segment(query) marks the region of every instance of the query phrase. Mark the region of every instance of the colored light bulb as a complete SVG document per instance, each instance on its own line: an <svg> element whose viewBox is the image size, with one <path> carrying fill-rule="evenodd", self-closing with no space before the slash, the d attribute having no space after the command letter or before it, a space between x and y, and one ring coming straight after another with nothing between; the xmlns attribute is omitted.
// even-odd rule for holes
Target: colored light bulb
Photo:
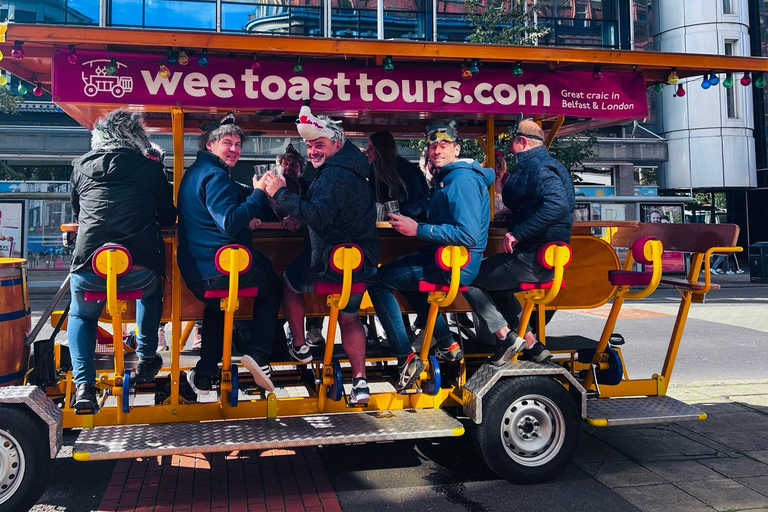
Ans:
<svg viewBox="0 0 768 512"><path fill-rule="evenodd" d="M255 52L252 56L251 70L254 71L258 71L261 69L261 65L258 61Z"/></svg>
<svg viewBox="0 0 768 512"><path fill-rule="evenodd" d="M727 73L726 76L725 80L723 82L723 86L726 88L731 88L733 85L733 78L731 73Z"/></svg>
<svg viewBox="0 0 768 512"><path fill-rule="evenodd" d="M701 83L701 88L705 90L709 89L710 88L710 84L709 79L707 75L704 75L703 79Z"/></svg>
<svg viewBox="0 0 768 512"><path fill-rule="evenodd" d="M680 84L677 89L676 92L676 96L678 97L682 97L686 94L682 84Z"/></svg>
<svg viewBox="0 0 768 512"><path fill-rule="evenodd" d="M116 75L117 71L117 63L116 58L112 57L110 61L106 68L106 71L108 75L112 76Z"/></svg>
<svg viewBox="0 0 768 512"><path fill-rule="evenodd" d="M4 57L4 55L2 51L0 51L0 61L2 61Z"/></svg>
<svg viewBox="0 0 768 512"><path fill-rule="evenodd" d="M28 91L27 87L20 81L18 86L17 89L18 94L22 96L26 95Z"/></svg>
<svg viewBox="0 0 768 512"><path fill-rule="evenodd" d="M17 40L14 44L13 49L12 47L11 55L14 59L19 60L23 59L25 55L25 53L22 46L24 42L18 41Z"/></svg>
<svg viewBox="0 0 768 512"><path fill-rule="evenodd" d="M479 59L472 59L470 62L468 70L474 75L478 74L480 70L479 61Z"/></svg>
<svg viewBox="0 0 768 512"><path fill-rule="evenodd" d="M472 78L472 73L469 69L466 64L462 65L461 74L461 78L466 80Z"/></svg>
<svg viewBox="0 0 768 512"><path fill-rule="evenodd" d="M297 55L296 60L293 69L294 74L298 75L302 73L303 73L303 67L301 61L301 57Z"/></svg>
<svg viewBox="0 0 768 512"><path fill-rule="evenodd" d="M177 63L178 63L178 54L170 47L168 47L166 53L166 59L167 63L173 65Z"/></svg>
<svg viewBox="0 0 768 512"><path fill-rule="evenodd" d="M593 79L597 80L601 80L602 79L604 75L601 69L601 65L595 65L593 69Z"/></svg>
<svg viewBox="0 0 768 512"><path fill-rule="evenodd" d="M672 68L672 69L669 75L668 74L667 82L671 84L675 84L679 81L679 77L676 71L676 68Z"/></svg>
<svg viewBox="0 0 768 512"><path fill-rule="evenodd" d="M183 66L187 65L189 61L189 58L184 48L183 48L179 50L178 59L178 63Z"/></svg>
<svg viewBox="0 0 768 512"><path fill-rule="evenodd" d="M514 66L512 72L514 77L521 77L523 74L523 69L521 61L517 61Z"/></svg>
<svg viewBox="0 0 768 512"><path fill-rule="evenodd" d="M209 62L207 49L203 49L201 53L200 57L198 57L198 65L202 67L203 67L207 66Z"/></svg>
<svg viewBox="0 0 768 512"><path fill-rule="evenodd" d="M161 61L161 63L159 69L159 76L163 78L167 78L170 77L170 71L168 67Z"/></svg>
<svg viewBox="0 0 768 512"><path fill-rule="evenodd" d="M392 56L387 56L383 61L382 67L385 72L389 73L393 71L394 69L393 59Z"/></svg>
<svg viewBox="0 0 768 512"><path fill-rule="evenodd" d="M716 86L720 83L719 77L715 74L714 70L710 70L709 82L711 86Z"/></svg>
<svg viewBox="0 0 768 512"><path fill-rule="evenodd" d="M7 83L7 78L5 74L4 73L0 73L0 86L5 86Z"/></svg>
<svg viewBox="0 0 768 512"><path fill-rule="evenodd" d="M766 82L767 84L766 78L765 78L763 73L760 73L755 76L754 83L755 87L762 89L766 87Z"/></svg>
<svg viewBox="0 0 768 512"><path fill-rule="evenodd" d="M654 91L657 93L661 93L663 89L661 82L659 82L657 81L653 87Z"/></svg>
<svg viewBox="0 0 768 512"><path fill-rule="evenodd" d="M69 63L72 64L77 64L79 60L79 58L75 50L75 49L74 45L70 44L68 47L69 53L67 58Z"/></svg>
<svg viewBox="0 0 768 512"><path fill-rule="evenodd" d="M33 90L33 94L37 97L38 97L42 96L43 92L43 89L41 83L38 82Z"/></svg>
<svg viewBox="0 0 768 512"><path fill-rule="evenodd" d="M750 72L746 71L740 81L740 84L745 87L751 85L752 81L750 77Z"/></svg>

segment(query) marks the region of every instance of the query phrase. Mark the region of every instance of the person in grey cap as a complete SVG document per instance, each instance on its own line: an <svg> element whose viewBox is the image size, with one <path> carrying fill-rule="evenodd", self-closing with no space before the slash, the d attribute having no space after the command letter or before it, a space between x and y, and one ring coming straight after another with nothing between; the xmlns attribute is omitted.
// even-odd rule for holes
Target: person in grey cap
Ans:
<svg viewBox="0 0 768 512"><path fill-rule="evenodd" d="M510 129L510 148L516 157L516 166L503 186L502 197L504 204L512 212L504 240L504 252L483 260L477 277L464 295L472 307L479 322L497 335L496 351L490 362L497 366L504 365L515 353L523 351L520 358L542 363L552 358L551 353L536 339L528 326L524 338L517 337L516 331L523 307L514 295L521 282L544 282L553 280L553 270L542 267L537 263L536 252L543 244L554 241L570 242L575 190L570 175L563 165L551 156L544 145L545 133L534 121L522 120L522 114Z"/></svg>
<svg viewBox="0 0 768 512"><path fill-rule="evenodd" d="M465 246L470 252L470 262L461 270L461 284L467 285L471 283L479 270L483 252L486 246L490 219L490 201L488 189L494 181L494 170L482 167L478 162L458 159L460 151L456 122L440 120L431 124L426 128L427 153L434 178L435 190L431 199L426 222L418 222L412 218L397 214L390 214L390 222L393 228L405 236L414 236L430 243L418 252L381 267L369 293L377 314L386 332L391 350L398 360L400 377L396 387L401 392L411 387L424 368L424 364L411 348L399 307L393 291L400 291L423 322L427 319L428 306L426 293L418 292L419 281L447 284L450 275L435 264L435 249L447 244ZM442 317L438 316L434 331L434 338L437 344L435 355L442 361L458 361L463 359L463 354Z"/></svg>

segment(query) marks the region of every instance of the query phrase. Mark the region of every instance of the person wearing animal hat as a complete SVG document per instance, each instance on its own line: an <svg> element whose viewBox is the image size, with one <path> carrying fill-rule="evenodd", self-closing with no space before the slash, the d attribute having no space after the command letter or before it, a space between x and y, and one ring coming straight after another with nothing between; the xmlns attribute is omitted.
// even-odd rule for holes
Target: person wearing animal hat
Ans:
<svg viewBox="0 0 768 512"><path fill-rule="evenodd" d="M97 324L105 301L85 301L84 291L106 291L106 281L91 269L93 255L103 244L114 243L126 247L131 255L133 265L129 273L118 278L118 291L142 289L142 297L137 303L138 346L136 352L139 358L136 381L142 383L151 382L162 367L162 358L156 354L162 306L163 284L165 276L165 249L159 226L172 226L176 219L172 189L166 179L162 164L144 156L151 147L140 113L117 109L95 122L92 132L91 151L74 160L71 181L71 200L74 216L79 225L71 267L70 288L72 299L68 322L68 337L76 388L74 408L82 412L97 412L99 408L95 387L96 377L94 364Z"/></svg>
<svg viewBox="0 0 768 512"><path fill-rule="evenodd" d="M266 190L289 215L306 226L308 251L289 264L283 275L283 308L292 333L302 333L306 307L303 293L314 292L314 283L325 281L341 282L341 275L329 267L329 260L332 249L340 243L354 243L362 249L364 260L362 268L353 274L353 282L365 281L374 276L379 259L379 240L375 225L376 219L375 201L368 180L369 166L366 158L356 146L346 140L341 123L324 116L313 116L308 101L302 106L296 123L299 134L305 139L308 159L317 171L305 198L289 190L284 179L268 173ZM339 314L342 344L352 366L353 384L349 401L356 405L366 405L370 397L365 372L365 332L358 316L363 294L352 294L347 305ZM310 348L301 336L294 336L288 350L294 359L303 364L313 360Z"/></svg>
<svg viewBox="0 0 768 512"><path fill-rule="evenodd" d="M424 364L411 347L394 292L399 291L408 301L423 323L428 311L427 294L418 291L419 281L447 284L450 275L435 263L435 249L447 244L465 246L470 252L470 262L461 272L461 284L469 285L477 274L486 244L490 219L490 200L488 188L494 181L494 171L483 167L476 161L459 159L460 149L456 121L434 121L426 130L427 154L432 170L435 189L428 209L426 222L419 222L404 215L390 214L391 226L403 235L416 237L428 242L427 246L415 253L381 267L369 293L377 314L386 332L390 348L398 360L400 376L396 387L400 392L409 389L424 368ZM434 331L435 355L443 361L460 361L463 355L442 316L438 316Z"/></svg>
<svg viewBox="0 0 768 512"><path fill-rule="evenodd" d="M199 395L208 395L222 357L223 345L224 313L220 308L219 299L204 299L205 290L229 288L229 277L220 273L216 265L216 253L221 247L232 244L239 244L251 249L252 265L239 279L240 287L258 287L258 296L254 298L249 336L235 347L244 354L240 362L249 370L258 386L268 391L274 391L269 363L280 304L280 283L269 259L252 247L252 231L258 224L257 214L267 205L268 198L264 191L265 180L254 177L252 191L236 183L229 174L240 157L245 134L235 123L234 115L228 114L220 123L211 127L201 136L196 160L185 173L181 181L178 194L179 214L179 243L177 258L180 272L187 286L197 299L205 303L200 354L200 361L186 375L191 388Z"/></svg>
<svg viewBox="0 0 768 512"><path fill-rule="evenodd" d="M516 157L515 168L503 185L502 198L511 215L504 241L504 252L483 260L477 277L464 295L472 307L476 317L487 330L496 334L496 351L490 362L498 366L505 364L515 353L522 352L520 358L544 363L553 357L551 353L538 341L528 326L524 338L517 337L516 331L523 307L514 295L520 282L544 282L552 280L554 271L538 265L536 254L539 247L551 241L570 242L574 198L574 188L569 172L549 154L544 144L545 134L535 122L522 119L522 113L510 129L510 148Z"/></svg>

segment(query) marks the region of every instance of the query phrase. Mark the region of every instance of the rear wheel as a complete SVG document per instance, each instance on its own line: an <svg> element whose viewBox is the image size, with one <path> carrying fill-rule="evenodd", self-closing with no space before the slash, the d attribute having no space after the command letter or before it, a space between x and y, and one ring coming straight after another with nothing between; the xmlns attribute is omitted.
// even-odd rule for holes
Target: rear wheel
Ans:
<svg viewBox="0 0 768 512"><path fill-rule="evenodd" d="M574 400L560 383L549 377L526 376L499 381L483 398L483 422L475 427L475 441L485 461L494 472L513 483L537 483L552 479L565 469L572 459L577 445L580 427L580 417Z"/></svg>
<svg viewBox="0 0 768 512"><path fill-rule="evenodd" d="M47 430L25 409L0 405L0 512L25 511L30 509L42 495L50 475L51 463Z"/></svg>

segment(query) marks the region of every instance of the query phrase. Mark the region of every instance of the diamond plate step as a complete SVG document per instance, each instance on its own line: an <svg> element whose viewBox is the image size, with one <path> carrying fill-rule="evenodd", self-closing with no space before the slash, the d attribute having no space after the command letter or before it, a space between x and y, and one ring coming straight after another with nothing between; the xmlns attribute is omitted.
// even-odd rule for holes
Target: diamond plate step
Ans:
<svg viewBox="0 0 768 512"><path fill-rule="evenodd" d="M635 425L697 420L706 420L706 414L696 407L667 396L652 396L637 398L614 398L592 399L587 400L587 416L585 421L589 424L595 426L610 426Z"/></svg>
<svg viewBox="0 0 768 512"><path fill-rule="evenodd" d="M273 449L295 447L460 436L465 432L462 423L438 408L357 413L348 413L269 419L227 420L206 422L151 425L129 425L91 428L81 431L73 450L73 457L78 460L100 460L144 457L177 454L224 452L239 450Z"/></svg>

